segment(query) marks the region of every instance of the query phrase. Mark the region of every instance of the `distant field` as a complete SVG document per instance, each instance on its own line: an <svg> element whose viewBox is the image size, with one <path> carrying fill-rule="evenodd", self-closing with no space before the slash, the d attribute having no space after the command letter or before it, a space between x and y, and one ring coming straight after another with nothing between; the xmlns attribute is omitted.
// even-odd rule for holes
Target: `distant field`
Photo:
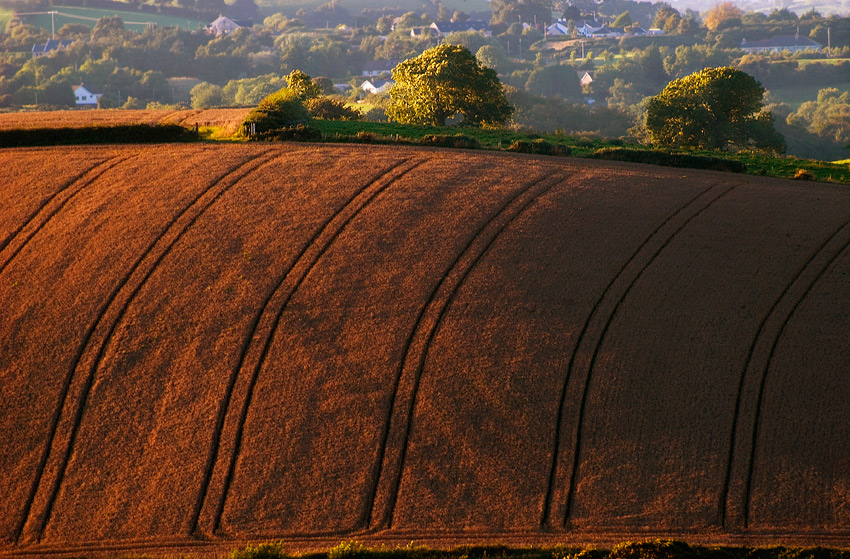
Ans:
<svg viewBox="0 0 850 559"><path fill-rule="evenodd" d="M152 14L130 11L121 11L76 7L56 6L51 9L59 12L55 17L55 25L56 31L65 24L74 23L89 25L93 27L97 20L102 17L119 16L125 23L125 27L135 31L141 31L149 22L161 27L173 26L189 30L197 29L207 23L197 20L159 14ZM40 27L50 32L51 28L51 16L46 14L31 16L21 16L26 23ZM2 22L2 12L0 12L0 22Z"/></svg>
<svg viewBox="0 0 850 559"><path fill-rule="evenodd" d="M8 23L11 18L13 12L5 8L0 7L0 29L5 29Z"/></svg>
<svg viewBox="0 0 850 559"><path fill-rule="evenodd" d="M769 90L772 97L771 102L786 102L795 112L804 102L817 100L819 90L834 87L838 89L842 92L850 91L850 82L833 86L809 86L805 85L792 87L774 88Z"/></svg>

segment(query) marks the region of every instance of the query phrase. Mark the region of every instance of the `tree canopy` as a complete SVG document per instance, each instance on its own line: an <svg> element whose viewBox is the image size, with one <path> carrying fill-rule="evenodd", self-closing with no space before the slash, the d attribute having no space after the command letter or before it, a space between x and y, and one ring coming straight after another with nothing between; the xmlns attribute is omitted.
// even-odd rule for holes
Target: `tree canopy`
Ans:
<svg viewBox="0 0 850 559"><path fill-rule="evenodd" d="M730 145L773 150L782 152L785 148L784 138L773 128L773 119L770 113L762 113L764 88L751 76L732 67L708 68L669 83L662 92L650 100L647 107L646 126L654 144L688 146L704 148L723 148Z"/></svg>
<svg viewBox="0 0 850 559"><path fill-rule="evenodd" d="M391 103L387 110L388 117L401 123L443 125L448 118L462 114L465 123L477 124L490 123L497 124L504 123L513 112L504 95L501 84L495 71L485 67L464 47L456 45L439 45L424 52L419 56L405 61L397 65L393 72L394 85L390 91Z"/></svg>

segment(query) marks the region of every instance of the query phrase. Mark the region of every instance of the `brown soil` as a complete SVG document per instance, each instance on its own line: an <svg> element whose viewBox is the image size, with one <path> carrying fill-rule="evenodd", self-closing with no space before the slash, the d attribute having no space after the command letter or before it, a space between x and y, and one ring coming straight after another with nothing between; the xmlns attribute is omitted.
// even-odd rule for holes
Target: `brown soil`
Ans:
<svg viewBox="0 0 850 559"><path fill-rule="evenodd" d="M377 542L606 542L655 534L718 543L813 542L850 545L850 431L847 333L850 329L850 191L842 187L604 162L394 147L263 145L50 148L0 151L7 175L0 186L0 343L0 555L187 550L214 553L250 539L283 538L299 549L322 547L345 538Z"/></svg>
<svg viewBox="0 0 850 559"><path fill-rule="evenodd" d="M30 112L0 113L0 130L47 128L72 128L76 127L139 124L179 124L187 127L202 126L220 127L230 134L235 133L250 109L246 108L235 108L237 109L177 110L158 109L154 110L134 110L112 109L77 110Z"/></svg>

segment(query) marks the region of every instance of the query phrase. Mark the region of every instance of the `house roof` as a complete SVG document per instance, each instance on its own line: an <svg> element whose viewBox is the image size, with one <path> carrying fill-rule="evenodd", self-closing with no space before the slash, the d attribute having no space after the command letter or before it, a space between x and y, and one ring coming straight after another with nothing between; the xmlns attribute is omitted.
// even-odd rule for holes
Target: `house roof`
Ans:
<svg viewBox="0 0 850 559"><path fill-rule="evenodd" d="M66 48L71 45L73 41L65 39L63 40L49 40L44 44L35 44L32 49L32 53L45 53L57 50L61 48Z"/></svg>
<svg viewBox="0 0 850 559"><path fill-rule="evenodd" d="M781 35L758 41L748 41L744 39L741 44L741 48L779 48L802 47L815 47L819 48L823 46L808 37L795 35Z"/></svg>
<svg viewBox="0 0 850 559"><path fill-rule="evenodd" d="M594 20L580 20L576 22L576 27L579 28L587 26L596 29L602 28L605 24L603 22Z"/></svg>
<svg viewBox="0 0 850 559"><path fill-rule="evenodd" d="M477 31L485 31L490 29L490 25L485 22L481 21L469 21L465 22L446 22L432 23L430 27L437 30L439 33L443 34L456 32Z"/></svg>
<svg viewBox="0 0 850 559"><path fill-rule="evenodd" d="M363 72L389 72L397 66L400 61L394 60L373 60L371 61L367 61L363 66Z"/></svg>
<svg viewBox="0 0 850 559"><path fill-rule="evenodd" d="M564 34L564 35L568 34L568 27L562 23L557 22L547 27L547 33L550 34Z"/></svg>
<svg viewBox="0 0 850 559"><path fill-rule="evenodd" d="M619 33L623 34L625 33L623 28L617 28L604 26L591 32L592 36L597 34L601 35L613 33Z"/></svg>

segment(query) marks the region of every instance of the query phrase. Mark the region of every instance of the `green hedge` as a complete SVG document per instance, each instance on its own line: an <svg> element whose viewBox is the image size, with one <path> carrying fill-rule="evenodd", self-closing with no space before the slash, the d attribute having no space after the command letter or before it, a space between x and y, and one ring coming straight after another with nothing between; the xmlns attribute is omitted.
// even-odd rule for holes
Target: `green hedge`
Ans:
<svg viewBox="0 0 850 559"><path fill-rule="evenodd" d="M132 125L98 126L78 128L55 128L12 130L0 130L0 147L14 147L89 144L161 143L194 141L200 139L196 132L177 125L158 125L134 124Z"/></svg>
<svg viewBox="0 0 850 559"><path fill-rule="evenodd" d="M590 157L598 159L623 161L657 165L671 167L715 170L720 171L740 173L746 172L746 165L740 162L721 158L672 152L655 150L640 150L616 147L597 149Z"/></svg>

